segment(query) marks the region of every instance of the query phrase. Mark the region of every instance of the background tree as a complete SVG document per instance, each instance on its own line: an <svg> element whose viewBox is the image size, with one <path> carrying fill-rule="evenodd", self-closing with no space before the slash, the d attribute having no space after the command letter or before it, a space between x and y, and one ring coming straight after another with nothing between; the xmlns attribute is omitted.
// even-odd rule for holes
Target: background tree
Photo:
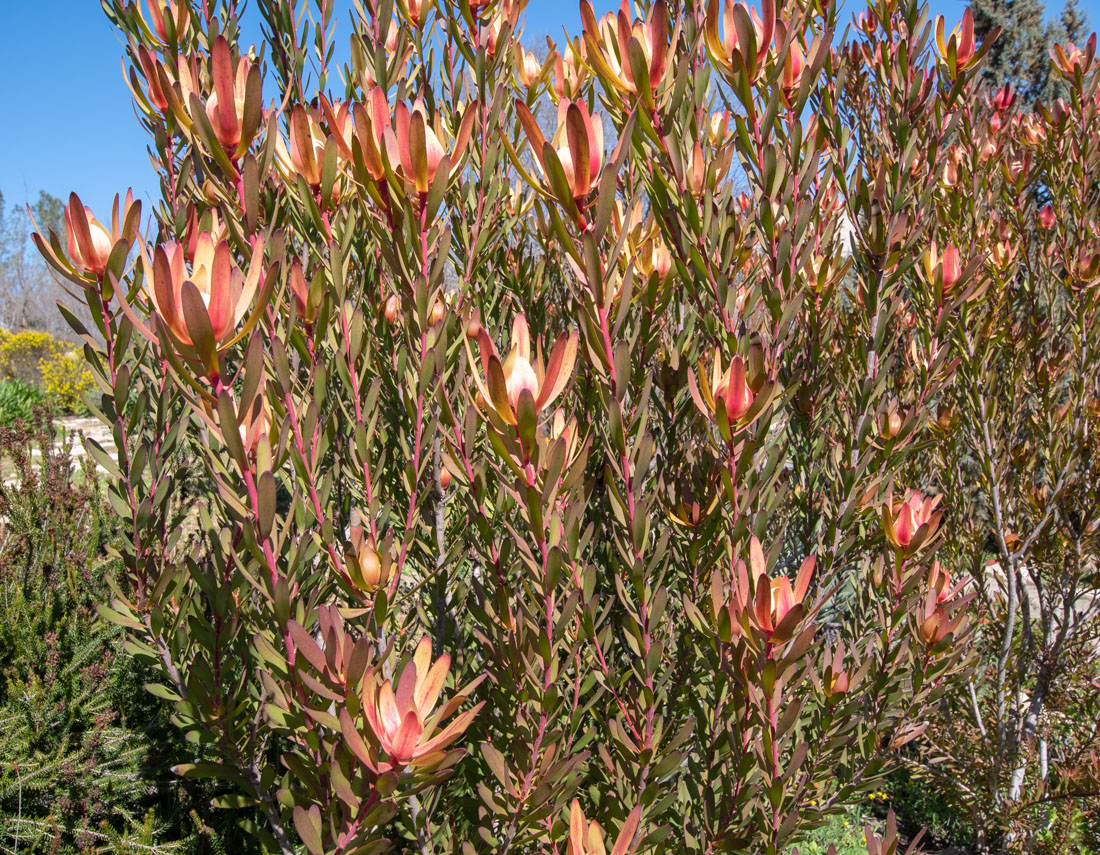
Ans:
<svg viewBox="0 0 1100 855"><path fill-rule="evenodd" d="M58 299L78 311L78 304L60 286L31 244L32 223L25 204L13 203L8 207L6 197L0 191L0 327L14 333L27 329L47 332L68 341L75 340L72 332L56 312ZM43 228L64 231L63 215L64 202L41 190L37 200L30 206L35 220Z"/></svg>
<svg viewBox="0 0 1100 855"><path fill-rule="evenodd" d="M1009 83L1026 102L1036 99L1048 100L1065 94L1064 82L1050 71L1051 66L1049 52L1055 42L1081 42L1087 33L1087 17L1076 0L1067 0L1060 19L1046 20L1047 11L1042 0L975 0L972 4L976 37L983 41L996 27L1002 31L989 52L982 76L996 88Z"/></svg>

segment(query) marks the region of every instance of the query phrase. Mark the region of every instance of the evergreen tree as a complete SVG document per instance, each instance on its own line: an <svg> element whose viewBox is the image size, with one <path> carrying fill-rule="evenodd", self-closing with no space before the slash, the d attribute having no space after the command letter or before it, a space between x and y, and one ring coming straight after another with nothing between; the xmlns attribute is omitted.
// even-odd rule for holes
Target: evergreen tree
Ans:
<svg viewBox="0 0 1100 855"><path fill-rule="evenodd" d="M1060 82L1052 73L1049 52L1055 42L1082 41L1088 31L1087 19L1077 0L1067 0L1059 21L1049 24L1045 21L1045 9L1042 0L974 0L972 6L976 35L983 40L996 26L1002 30L988 55L982 75L993 85L999 87L1009 83L1026 102L1037 99L1049 100L1059 95Z"/></svg>
<svg viewBox="0 0 1100 855"><path fill-rule="evenodd" d="M1067 0L1062 12L1060 22L1060 33L1064 42L1073 43L1080 47L1087 38L1090 32L1087 16L1077 0Z"/></svg>
<svg viewBox="0 0 1100 855"><path fill-rule="evenodd" d="M40 191L38 199L32 207L33 216L45 235L51 230L60 235L64 234L64 209L65 203L60 199L44 191Z"/></svg>

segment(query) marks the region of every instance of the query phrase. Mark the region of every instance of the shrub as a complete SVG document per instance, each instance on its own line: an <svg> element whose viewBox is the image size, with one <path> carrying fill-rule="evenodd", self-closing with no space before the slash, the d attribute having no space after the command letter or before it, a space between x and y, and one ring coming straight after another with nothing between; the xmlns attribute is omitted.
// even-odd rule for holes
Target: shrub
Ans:
<svg viewBox="0 0 1100 855"><path fill-rule="evenodd" d="M0 380L0 424L9 424L17 419L28 423L32 420L34 409L44 403L44 396L36 387L16 379Z"/></svg>
<svg viewBox="0 0 1100 855"><path fill-rule="evenodd" d="M0 377L16 379L23 383L41 386L41 367L43 363L60 357L70 349L71 345L65 343L46 332L26 330L15 333L0 329Z"/></svg>
<svg viewBox="0 0 1100 855"><path fill-rule="evenodd" d="M70 455L71 437L58 438L49 416L39 412L30 423L0 429L0 462L11 474L0 488L0 722L0 834L5 850L29 853L140 852L152 853L246 851L247 842L223 835L220 821L209 813L210 787L180 788L172 785L171 765L181 759L171 739L167 707L143 690L149 677L122 649L122 632L97 616L97 608L117 582L119 563L108 554L119 549L118 520L103 501L95 469L85 457L78 466Z"/></svg>
<svg viewBox="0 0 1100 855"><path fill-rule="evenodd" d="M73 350L44 360L39 363L39 371L42 383L42 391L55 409L63 413L81 413L86 411L84 399L93 389L94 379L82 355Z"/></svg>
<svg viewBox="0 0 1100 855"><path fill-rule="evenodd" d="M114 455L88 442L127 531L120 551L125 577L107 610L195 750L180 774L234 787L218 804L256 809L243 826L277 852L603 852L604 826L612 852L785 852L879 783L930 730L934 711L960 698L975 655L976 569L943 543L957 457L945 458L944 413L959 394L978 402L986 382L974 351L1016 336L1030 321L998 311L1017 294L1013 234L981 207L991 191L1035 224L1040 195L1072 199L1044 274L1070 307L1077 340L1096 328L1096 97L1095 44L1055 54L1071 95L1054 110L1014 113L976 78L988 44L975 44L970 12L951 35L919 2L875 1L836 47L836 9L818 4L650 4L601 19L582 3L583 33L541 64L516 41L523 2L356 4L344 84L331 75L333 4L303 16L292 0L259 3L270 51L243 49L236 4L104 4L126 40L131 85L163 181L153 233L140 234L141 205L118 197L108 224L70 196L65 235L37 235L39 250L86 297L92 327L68 313L102 393L94 403L118 443ZM1040 389L1046 359L1072 366L1078 404L1100 361L1011 347L1003 362ZM868 852L896 851L891 816L885 844L868 834ZM189 448L201 464L181 476ZM1081 433L1060 435L1080 451Z"/></svg>
<svg viewBox="0 0 1100 855"><path fill-rule="evenodd" d="M883 834L885 823L874 815L873 811L861 805L856 805L843 813L830 816L824 825L810 833L806 839L798 846L798 855L864 855L868 852L867 842L868 838L867 830L871 830L872 837Z"/></svg>

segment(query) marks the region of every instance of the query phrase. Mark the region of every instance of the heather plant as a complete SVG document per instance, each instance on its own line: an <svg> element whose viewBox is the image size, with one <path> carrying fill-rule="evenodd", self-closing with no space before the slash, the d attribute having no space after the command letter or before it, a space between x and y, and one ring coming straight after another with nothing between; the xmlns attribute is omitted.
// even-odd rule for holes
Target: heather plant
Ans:
<svg viewBox="0 0 1100 855"><path fill-rule="evenodd" d="M147 227L129 193L102 219L71 196L62 233L38 234L38 248L87 303L84 317L64 307L100 391L88 403L113 432L117 454L89 442L122 525L123 580L101 613L118 626L195 753L177 772L233 787L216 800L269 848L283 853L454 852L781 852L879 784L973 665L975 585L943 549L949 504L930 440L955 383L984 383L956 351L965 336L982 335L994 275L967 229L989 220L961 217L953 175L986 92L976 77L990 41L977 44L969 11L951 33L918 2L879 0L846 25L823 3L645 3L600 17L583 1L581 30L540 60L521 43L523 2L356 2L342 34L333 4L260 0L264 47L242 45L238 3L103 4L126 41L128 79L163 189ZM1096 91L1090 53L1072 79L1081 105ZM1076 182L1089 160L1068 142L1058 153ZM867 852L897 852L893 821L885 840L868 833ZM991 182L1003 163L993 152L978 163ZM334 68L336 38L349 44L348 64ZM1084 139L1083 113L1064 116ZM1096 199L1080 197L1086 223Z"/></svg>
<svg viewBox="0 0 1100 855"><path fill-rule="evenodd" d="M30 853L72 853L94 851L166 853L214 853L247 850L248 843L210 812L209 801L217 793L207 786L180 788L170 766L181 757L171 738L168 706L149 697L142 686L150 677L123 651L124 632L99 618L96 606L109 596L120 565L113 556L120 521L104 501L94 466L73 456L73 437L59 436L47 410L40 408L28 422L0 428L0 457L5 479L0 489L0 707L0 836L7 851Z"/></svg>

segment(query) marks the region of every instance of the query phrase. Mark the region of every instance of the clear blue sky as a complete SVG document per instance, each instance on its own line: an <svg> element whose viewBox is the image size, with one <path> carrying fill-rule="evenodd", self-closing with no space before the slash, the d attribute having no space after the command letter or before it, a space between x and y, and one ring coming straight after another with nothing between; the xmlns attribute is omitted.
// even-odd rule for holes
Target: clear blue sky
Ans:
<svg viewBox="0 0 1100 855"><path fill-rule="evenodd" d="M34 200L41 189L64 199L73 189L98 213L105 213L113 195L132 185L137 196L151 197L158 191L146 151L147 139L135 116L120 65L123 46L95 0L42 0L23 2L5 0L0 40L0 114L4 128L0 135L0 188L7 204ZM524 41L541 41L546 34L559 38L564 26L571 34L580 30L577 0L529 0ZM934 12L945 14L950 22L962 16L962 0L932 0ZM1091 28L1100 25L1100 0L1083 0ZM597 13L618 6L617 0L596 0ZM1048 0L1052 15L1060 10L1059 0Z"/></svg>

